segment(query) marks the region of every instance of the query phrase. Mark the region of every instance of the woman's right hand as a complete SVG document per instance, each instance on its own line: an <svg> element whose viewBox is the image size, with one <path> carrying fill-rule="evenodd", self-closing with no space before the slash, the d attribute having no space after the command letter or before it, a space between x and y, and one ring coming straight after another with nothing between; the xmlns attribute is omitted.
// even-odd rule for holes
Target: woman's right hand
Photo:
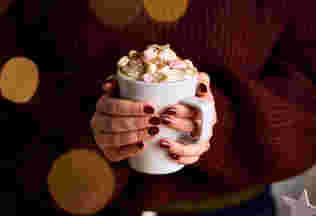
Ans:
<svg viewBox="0 0 316 216"><path fill-rule="evenodd" d="M112 98L115 93L117 83L113 80L104 83L103 89L105 93L98 101L96 105L96 111L90 121L90 125L93 131L95 140L97 145L104 154L105 158L112 162L117 162L133 156L138 152L143 150L145 146L143 141L151 139L159 133L159 128L156 126L160 124L160 119L154 115L155 111L155 107L149 103L140 102L116 98Z"/></svg>

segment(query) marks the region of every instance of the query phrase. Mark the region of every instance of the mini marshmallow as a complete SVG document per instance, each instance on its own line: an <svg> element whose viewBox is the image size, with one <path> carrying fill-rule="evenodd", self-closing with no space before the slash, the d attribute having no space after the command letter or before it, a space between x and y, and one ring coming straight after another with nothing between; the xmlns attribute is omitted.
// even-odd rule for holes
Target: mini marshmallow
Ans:
<svg viewBox="0 0 316 216"><path fill-rule="evenodd" d="M169 64L170 67L176 69L184 69L188 66L185 64L186 63L180 60L172 60L174 61L170 61Z"/></svg>
<svg viewBox="0 0 316 216"><path fill-rule="evenodd" d="M161 51L160 50L159 57L160 59L164 61L172 61L177 59L177 57L175 53L171 50L170 49L166 49Z"/></svg>
<svg viewBox="0 0 316 216"><path fill-rule="evenodd" d="M118 62L118 66L121 67L123 67L127 65L129 61L129 58L127 56L123 56Z"/></svg>
<svg viewBox="0 0 316 216"><path fill-rule="evenodd" d="M145 61L149 61L155 59L157 56L157 52L155 48L149 48L145 50L144 53L144 59Z"/></svg>
<svg viewBox="0 0 316 216"><path fill-rule="evenodd" d="M146 73L146 74L143 75L143 79L144 81L149 83L153 81L153 79L151 75Z"/></svg>

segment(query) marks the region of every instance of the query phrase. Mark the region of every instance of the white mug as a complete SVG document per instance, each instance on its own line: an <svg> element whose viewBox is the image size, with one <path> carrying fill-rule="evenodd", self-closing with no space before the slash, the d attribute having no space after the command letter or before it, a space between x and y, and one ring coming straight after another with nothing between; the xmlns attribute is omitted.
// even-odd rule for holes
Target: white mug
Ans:
<svg viewBox="0 0 316 216"><path fill-rule="evenodd" d="M186 104L198 109L202 115L202 124L201 133L198 139L194 141L190 140L189 144L196 144L200 141L209 139L211 134L211 129L209 128L209 124L212 120L214 118L210 102L201 99L195 96L196 90L198 83L198 77L194 76L193 78L179 81L173 81L161 83L146 83L142 81L138 81L128 77L118 72L115 78L118 82L120 93L120 97L122 98L141 101L151 101L156 107L156 114L167 106L179 103ZM175 140L183 139L185 137L189 139L187 135L162 125L159 126L160 132L152 139L144 142L145 147L143 151L139 152L134 156L129 158L128 160L130 167L139 172L150 174L169 174L181 170L184 166L169 158L167 150L160 147L158 141L163 138Z"/></svg>

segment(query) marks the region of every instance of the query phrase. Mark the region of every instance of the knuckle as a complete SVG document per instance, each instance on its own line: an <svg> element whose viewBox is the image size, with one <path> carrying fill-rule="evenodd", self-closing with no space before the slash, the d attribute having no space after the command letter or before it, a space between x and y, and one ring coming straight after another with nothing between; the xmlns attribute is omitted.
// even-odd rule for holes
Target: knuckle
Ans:
<svg viewBox="0 0 316 216"><path fill-rule="evenodd" d="M118 162L122 160L122 158L118 157L113 157L112 160L112 162Z"/></svg>
<svg viewBox="0 0 316 216"><path fill-rule="evenodd" d="M149 137L149 133L148 135L146 128L145 130L140 130L136 131L134 141L143 140Z"/></svg>
<svg viewBox="0 0 316 216"><path fill-rule="evenodd" d="M105 151L104 153L105 155L108 159L109 160L113 162L117 162L121 160L113 151L107 150L109 151Z"/></svg>
<svg viewBox="0 0 316 216"><path fill-rule="evenodd" d="M145 126L149 126L149 121L152 117L153 116L149 116L149 117L140 118L142 119L140 123L142 124L139 126L143 126L141 127Z"/></svg>
<svg viewBox="0 0 316 216"><path fill-rule="evenodd" d="M174 152L180 155L186 155L187 153L186 149L182 148L178 148L174 149Z"/></svg>
<svg viewBox="0 0 316 216"><path fill-rule="evenodd" d="M181 155L186 155L186 154L191 152L193 150L190 150L189 146L182 145L178 143L174 143L174 146L173 151L178 154Z"/></svg>
<svg viewBox="0 0 316 216"><path fill-rule="evenodd" d="M197 157L196 157L193 159L192 164L197 162L200 158L198 155Z"/></svg>
<svg viewBox="0 0 316 216"><path fill-rule="evenodd" d="M107 150L103 149L104 156L110 161L114 161L113 155Z"/></svg>
<svg viewBox="0 0 316 216"><path fill-rule="evenodd" d="M210 79L208 74L204 72L201 72L199 73L201 80L207 81L211 80Z"/></svg>
<svg viewBox="0 0 316 216"><path fill-rule="evenodd" d="M96 135L96 139L95 137L97 147L102 151L105 152L105 145L99 141L99 140Z"/></svg>

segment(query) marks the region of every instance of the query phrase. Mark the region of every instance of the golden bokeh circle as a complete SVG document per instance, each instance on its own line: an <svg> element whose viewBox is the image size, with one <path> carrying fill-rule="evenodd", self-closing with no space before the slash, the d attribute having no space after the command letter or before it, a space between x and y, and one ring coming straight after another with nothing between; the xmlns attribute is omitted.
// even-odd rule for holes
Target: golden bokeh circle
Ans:
<svg viewBox="0 0 316 216"><path fill-rule="evenodd" d="M141 12L143 8L141 0L116 0L112 1L96 0L89 0L89 7L95 14L99 21L100 20L103 24L110 25L116 27L120 27L124 26L128 24Z"/></svg>
<svg viewBox="0 0 316 216"><path fill-rule="evenodd" d="M0 16L5 13L6 13L6 12L10 6L14 1L15 0L1 0L0 3Z"/></svg>
<svg viewBox="0 0 316 216"><path fill-rule="evenodd" d="M77 149L63 155L55 161L48 176L48 183L49 191L58 206L67 212L73 214L87 215L94 214L105 207L107 203L112 197L115 185L115 179L112 170L107 162L99 155L95 152L89 150Z"/></svg>
<svg viewBox="0 0 316 216"><path fill-rule="evenodd" d="M184 16L189 5L188 0L144 0L144 6L146 11L153 20L160 22L174 22Z"/></svg>
<svg viewBox="0 0 316 216"><path fill-rule="evenodd" d="M33 96L38 88L39 82L39 73L37 65L31 60L27 58L23 57L15 57L12 58L4 64L0 71L0 92L3 97L13 102L18 103L25 103L29 101Z"/></svg>

